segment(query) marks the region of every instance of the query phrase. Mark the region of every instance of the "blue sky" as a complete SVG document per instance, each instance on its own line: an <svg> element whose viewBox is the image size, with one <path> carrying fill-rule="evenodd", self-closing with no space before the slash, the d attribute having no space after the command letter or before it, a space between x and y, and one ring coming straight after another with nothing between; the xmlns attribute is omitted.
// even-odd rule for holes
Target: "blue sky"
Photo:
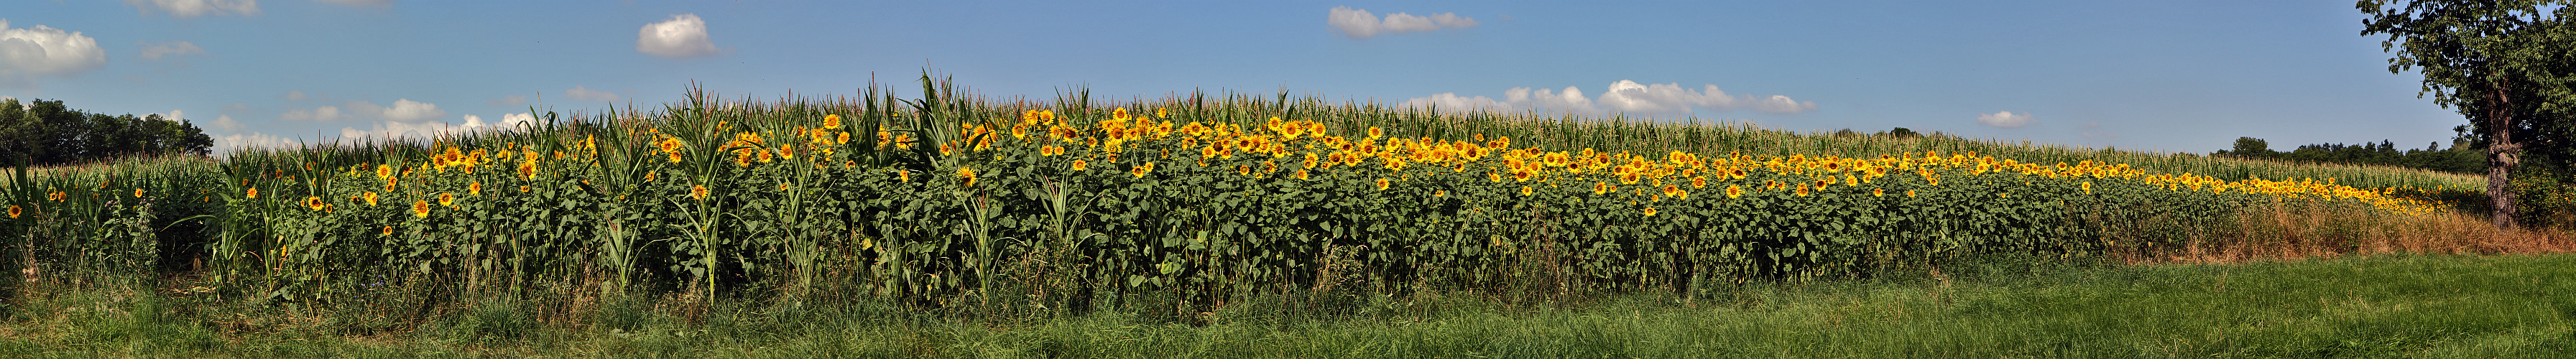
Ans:
<svg viewBox="0 0 2576 359"><path fill-rule="evenodd" d="M906 88L927 67L987 96L1043 98L1084 87L1100 98L1151 98L1196 90L1271 94L1282 89L1332 100L1740 121L1798 131L1905 127L1974 137L2127 149L2196 152L2225 149L2240 135L2267 139L2280 151L2299 144L2391 140L2406 149L2449 140L2462 117L2416 96L2419 75L2388 73L2378 39L2358 36L2362 14L2344 3L2307 1L1687 2L1124 2L1096 4L1050 2L512 1L301 0L9 0L0 35L0 96L62 100L72 108L116 114L175 113L207 129L225 147L334 140L346 136L414 136L515 120L531 107L564 112L628 105L655 107L678 98L692 81L729 98L852 94L872 79Z"/></svg>

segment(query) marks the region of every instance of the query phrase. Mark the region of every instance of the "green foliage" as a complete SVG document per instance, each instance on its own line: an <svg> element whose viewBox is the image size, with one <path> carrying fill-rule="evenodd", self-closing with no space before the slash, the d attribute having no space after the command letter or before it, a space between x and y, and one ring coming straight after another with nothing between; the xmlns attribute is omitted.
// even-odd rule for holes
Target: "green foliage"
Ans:
<svg viewBox="0 0 2576 359"><path fill-rule="evenodd" d="M190 122L180 119L164 119L158 114L139 117L131 115L111 116L68 109L59 101L34 100L23 104L15 99L0 100L0 161L24 161L39 165L50 165L102 161L134 156L209 155L213 140Z"/></svg>
<svg viewBox="0 0 2576 359"><path fill-rule="evenodd" d="M2483 151L2467 147L2470 141L2465 137L2455 139L2453 148L2444 149L2437 143L2430 144L2427 148L2400 150L2391 142L2349 144L2331 143L2301 145L2292 151L2280 152L2269 149L2266 140L2240 136L2233 149L2213 152L2212 156L2228 156L2240 158L2279 160L2303 163L2323 163L2370 166L2387 166L2472 175L2484 175L2486 167Z"/></svg>

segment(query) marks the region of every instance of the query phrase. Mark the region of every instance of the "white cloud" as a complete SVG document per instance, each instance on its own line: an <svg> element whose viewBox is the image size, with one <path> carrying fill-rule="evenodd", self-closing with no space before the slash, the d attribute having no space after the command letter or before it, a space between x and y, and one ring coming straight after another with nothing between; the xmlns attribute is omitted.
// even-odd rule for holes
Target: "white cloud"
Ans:
<svg viewBox="0 0 2576 359"><path fill-rule="evenodd" d="M479 116L472 115L469 114L461 116L466 122L460 126L468 130L472 130L487 126Z"/></svg>
<svg viewBox="0 0 2576 359"><path fill-rule="evenodd" d="M145 15L156 9L169 13L172 17L183 18L207 15L258 15L260 11L257 6L257 0L238 0L234 1L220 0L125 0L127 4L135 6Z"/></svg>
<svg viewBox="0 0 2576 359"><path fill-rule="evenodd" d="M219 136L212 136L214 140L213 153L224 154L237 150L255 148L289 148L301 146L299 141L262 133L251 132L253 133L238 133Z"/></svg>
<svg viewBox="0 0 2576 359"><path fill-rule="evenodd" d="M233 119L227 115L220 115L217 119L209 123L210 127L225 133L232 133L239 132L247 126Z"/></svg>
<svg viewBox="0 0 2576 359"><path fill-rule="evenodd" d="M680 58L702 56L715 54L717 50L710 40L703 20L694 14L671 15L670 20L644 25L639 32L636 49L641 52L663 57Z"/></svg>
<svg viewBox="0 0 2576 359"><path fill-rule="evenodd" d="M339 106L322 106L310 109L292 109L280 115L283 120L324 122L358 118L369 118L396 121L419 121L444 117L447 113L435 104L404 99L399 99L388 106L378 105L370 102L351 100ZM297 91L287 95L290 99L307 98Z"/></svg>
<svg viewBox="0 0 2576 359"><path fill-rule="evenodd" d="M23 83L32 86L31 77L45 75L69 76L101 66L108 60L105 51L97 45L95 39L78 32L70 32L41 25L36 25L22 29L10 28L7 19L0 19L0 84Z"/></svg>
<svg viewBox="0 0 2576 359"><path fill-rule="evenodd" d="M1977 116L1977 121L1986 125L2004 128L2016 128L2026 126L2036 122L2029 114L2025 113L2021 114L2017 114L2007 111L2003 111L1993 114L1981 114Z"/></svg>
<svg viewBox="0 0 2576 359"><path fill-rule="evenodd" d="M1388 34L1435 31L1444 28L1464 28L1477 26L1481 22L1453 13L1441 13L1428 16L1420 16L1399 12L1386 15L1383 19L1366 10L1350 8L1346 6L1338 6L1331 9L1328 15L1327 24L1339 32L1354 39L1366 39L1383 33Z"/></svg>
<svg viewBox="0 0 2576 359"><path fill-rule="evenodd" d="M1756 111L1775 113L1797 113L1814 110L1818 107L1810 101L1806 102L1797 101L1783 95L1772 95L1751 103L1749 107Z"/></svg>
<svg viewBox="0 0 2576 359"><path fill-rule="evenodd" d="M1761 97L1729 95L1712 84L1698 89L1683 88L1676 83L1658 84L1641 84L1628 79L1611 83L1597 98L1588 97L1579 88L1570 86L1560 90L1538 89L1519 87L1506 90L1504 99L1498 100L1482 96L1461 96L1450 92L1405 101L1404 106L1435 105L1444 110L1462 110L1529 111L1596 115L1614 113L1652 116L1690 114L1702 109L1723 111L1744 108L1771 113L1798 113L1817 109L1813 102L1802 102L1780 95Z"/></svg>
<svg viewBox="0 0 2576 359"><path fill-rule="evenodd" d="M157 114L162 116L162 119L172 121L179 121L184 119L184 114L182 110L175 109L165 114Z"/></svg>
<svg viewBox="0 0 2576 359"><path fill-rule="evenodd" d="M525 104L529 96L521 95L510 95L500 98L489 100L488 103L495 106L517 106Z"/></svg>
<svg viewBox="0 0 2576 359"><path fill-rule="evenodd" d="M1464 28L1477 26L1481 23L1471 18L1456 15L1453 13L1440 13L1429 17L1433 22L1442 27L1455 28Z"/></svg>
<svg viewBox="0 0 2576 359"><path fill-rule="evenodd" d="M574 89L567 90L566 95L574 100L612 102L620 99L620 96L612 92L588 89L585 87L577 85Z"/></svg>
<svg viewBox="0 0 2576 359"><path fill-rule="evenodd" d="M506 128L510 128L514 129L525 124L533 123L535 119L532 113L516 113L514 114L505 114L501 122L496 125Z"/></svg>
<svg viewBox="0 0 2576 359"><path fill-rule="evenodd" d="M437 121L382 121L373 125L371 129L364 130L354 127L343 127L339 141L346 143L391 140L423 139L465 132L468 128Z"/></svg>
<svg viewBox="0 0 2576 359"><path fill-rule="evenodd" d="M394 121L418 121L444 117L447 113L439 108L434 104L403 99L399 99L390 106L380 106L362 101L350 101L346 104L351 112L359 115Z"/></svg>
<svg viewBox="0 0 2576 359"><path fill-rule="evenodd" d="M301 101L307 99L307 95L299 90L291 90L290 92L282 96L282 98L292 101Z"/></svg>
<svg viewBox="0 0 2576 359"><path fill-rule="evenodd" d="M388 7L392 5L392 0L317 0L318 2L329 3L352 6L377 7Z"/></svg>
<svg viewBox="0 0 2576 359"><path fill-rule="evenodd" d="M311 121L324 122L341 120L345 118L338 107L332 106L322 106L314 109L292 109L280 115L281 119L293 121Z"/></svg>
<svg viewBox="0 0 2576 359"><path fill-rule="evenodd" d="M188 41L175 41L157 44L147 44L141 51L141 58L148 60L160 60L167 56L201 54L206 53L202 48Z"/></svg>

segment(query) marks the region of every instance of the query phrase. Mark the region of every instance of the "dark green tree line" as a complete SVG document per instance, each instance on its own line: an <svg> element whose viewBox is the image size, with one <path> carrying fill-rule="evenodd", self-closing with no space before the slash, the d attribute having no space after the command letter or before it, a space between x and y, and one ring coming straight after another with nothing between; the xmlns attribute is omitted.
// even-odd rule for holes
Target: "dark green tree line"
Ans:
<svg viewBox="0 0 2576 359"><path fill-rule="evenodd" d="M0 100L0 161L23 161L39 165L67 164L129 156L162 155L185 155L204 156L211 154L212 138L185 119L168 119L156 114L138 117L130 114L113 116L70 109L59 100L35 100L24 102L14 99Z"/></svg>
<svg viewBox="0 0 2576 359"><path fill-rule="evenodd" d="M2353 144L2331 143L2301 145L2290 151L2276 151L2269 148L2268 140L2241 136L2231 149L2215 151L2211 155L2317 163L2391 166L2467 174L2484 174L2486 167L2483 157L2483 150L2471 147L2472 141L2466 137L2455 138L2449 149L2436 141L2420 149L2399 149L2392 141L2366 142Z"/></svg>

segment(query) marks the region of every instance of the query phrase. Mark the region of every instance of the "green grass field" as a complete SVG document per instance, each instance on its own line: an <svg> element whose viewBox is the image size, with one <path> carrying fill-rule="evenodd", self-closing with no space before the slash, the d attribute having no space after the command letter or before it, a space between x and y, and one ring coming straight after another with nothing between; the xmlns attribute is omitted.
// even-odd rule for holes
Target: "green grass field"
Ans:
<svg viewBox="0 0 2576 359"><path fill-rule="evenodd" d="M1368 301L1342 316L1286 319L1258 309L1210 314L1213 324L1197 327L1123 313L1002 323L970 323L916 316L872 306L805 306L790 302L751 307L717 305L691 325L687 314L658 310L646 298L601 300L574 318L530 318L532 302L486 299L461 314L406 330L363 333L310 315L232 308L187 296L80 290L33 296L0 331L0 357L235 357L304 356L395 357L836 357L2119 357L2563 357L2576 354L2576 255L2430 256L2398 255L2240 264L2116 266L2011 272L1962 271L1945 279L1921 276L1740 288L1733 296L1680 303L1669 296L1639 295L1541 308L1511 308L1486 300L1426 294L1404 302Z"/></svg>

